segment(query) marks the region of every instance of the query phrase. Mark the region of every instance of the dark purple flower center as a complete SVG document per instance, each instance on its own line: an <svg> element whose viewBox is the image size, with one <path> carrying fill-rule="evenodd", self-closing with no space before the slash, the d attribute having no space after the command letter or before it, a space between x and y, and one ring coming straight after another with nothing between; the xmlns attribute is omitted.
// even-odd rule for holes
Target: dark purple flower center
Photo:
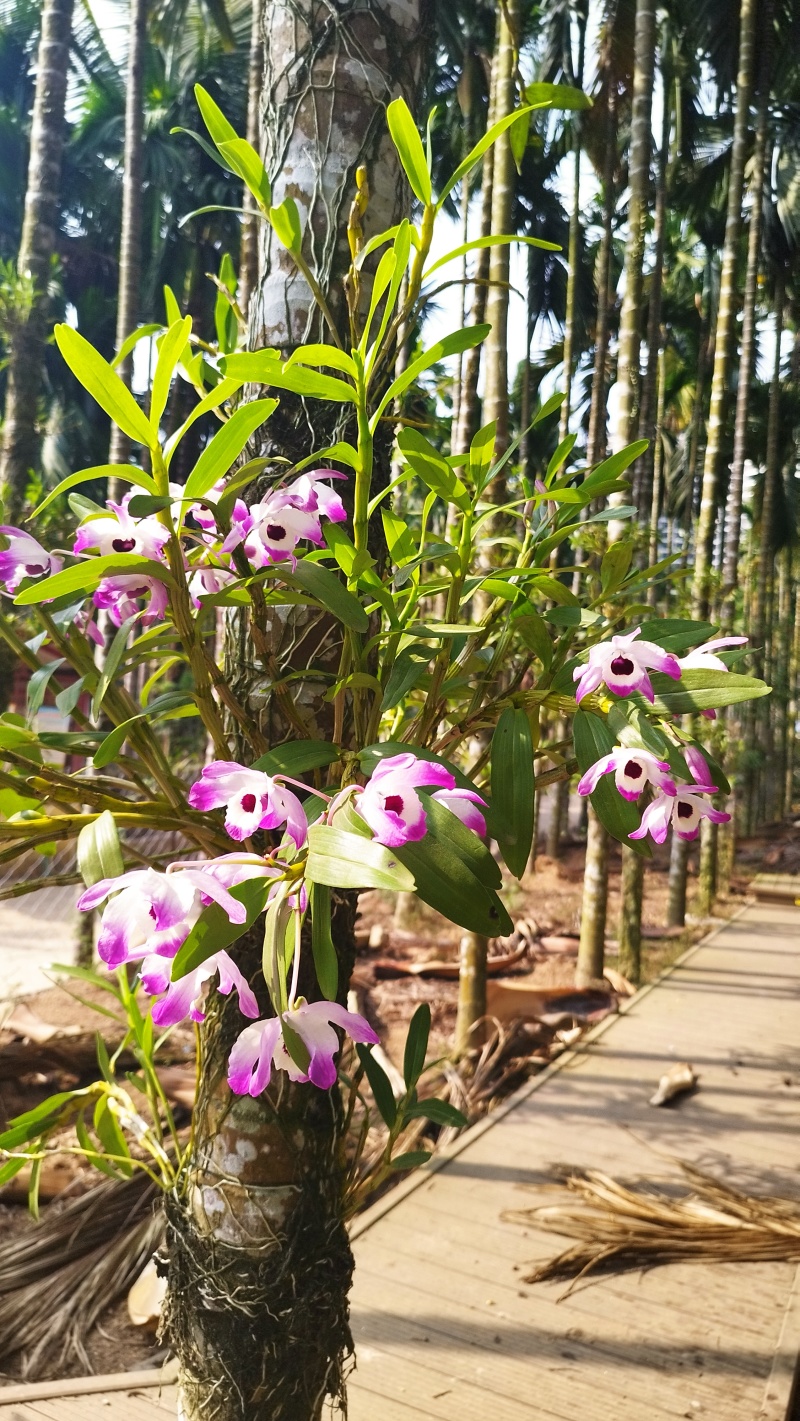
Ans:
<svg viewBox="0 0 800 1421"><path fill-rule="evenodd" d="M283 540L286 536L286 530L283 526L275 524L269 524L266 529L267 535L270 541L275 542Z"/></svg>
<svg viewBox="0 0 800 1421"><path fill-rule="evenodd" d="M627 657L623 655L619 655L611 661L610 668L613 673L618 676L628 676L632 674L634 670L634 663Z"/></svg>
<svg viewBox="0 0 800 1421"><path fill-rule="evenodd" d="M112 540L112 546L113 550L119 553L124 553L132 551L135 547L135 538L126 539L118 538Z"/></svg>
<svg viewBox="0 0 800 1421"><path fill-rule="evenodd" d="M402 815L404 804L402 796L395 794L384 797L384 807L386 811Z"/></svg>
<svg viewBox="0 0 800 1421"><path fill-rule="evenodd" d="M679 800L677 807L677 816L681 819L686 819L691 818L694 812L693 806L685 801Z"/></svg>
<svg viewBox="0 0 800 1421"><path fill-rule="evenodd" d="M148 910L150 915L154 921L157 921L157 915L156 910L154 905L151 905Z"/></svg>
<svg viewBox="0 0 800 1421"><path fill-rule="evenodd" d="M634 760L629 760L625 766L624 772L627 777L634 779L638 779L643 774L643 770L640 764Z"/></svg>
<svg viewBox="0 0 800 1421"><path fill-rule="evenodd" d="M245 813L250 814L255 810L256 804L256 796L251 793L247 793L242 797L241 806Z"/></svg>
<svg viewBox="0 0 800 1421"><path fill-rule="evenodd" d="M33 576L38 575L46 570L47 564L25 564L25 572Z"/></svg>

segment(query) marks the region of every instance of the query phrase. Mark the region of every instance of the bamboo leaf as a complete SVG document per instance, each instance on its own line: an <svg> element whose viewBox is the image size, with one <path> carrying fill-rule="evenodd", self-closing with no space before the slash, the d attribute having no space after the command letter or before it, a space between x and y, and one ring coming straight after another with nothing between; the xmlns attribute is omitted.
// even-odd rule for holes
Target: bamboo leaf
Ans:
<svg viewBox="0 0 800 1421"><path fill-rule="evenodd" d="M146 489L148 493L155 494L157 488L150 476L135 466L127 464L107 464L81 470L64 478L48 494L30 515L33 520L61 494L85 482L103 479L110 480L116 478Z"/></svg>
<svg viewBox="0 0 800 1421"><path fill-rule="evenodd" d="M431 178L422 141L411 113L404 98L397 98L389 104L386 113L388 127L410 185L415 196L424 206L428 206L432 199Z"/></svg>
<svg viewBox="0 0 800 1421"><path fill-rule="evenodd" d="M160 343L158 358L153 378L150 405L150 424L153 442L158 442L160 422L168 400L172 378L186 344L192 328L192 316L188 316L170 326Z"/></svg>
<svg viewBox="0 0 800 1421"><path fill-rule="evenodd" d="M369 617L357 597L345 587L335 574L321 565L304 558L299 560L294 572L285 574L283 579L289 587L297 587L311 595L347 627L357 632L366 632L369 627Z"/></svg>
<svg viewBox="0 0 800 1421"><path fill-rule="evenodd" d="M337 955L331 932L331 904L330 887L315 883L310 886L309 899L311 918L311 932L312 952L318 984L324 997L331 1001L335 1000L338 989L339 968Z"/></svg>
<svg viewBox="0 0 800 1421"><path fill-rule="evenodd" d="M399 851L387 849L375 841L329 825L314 824L310 827L308 838L309 850L306 871L308 881L333 887L348 888L376 888L388 891L414 891L414 879L413 875L399 860Z"/></svg>
<svg viewBox="0 0 800 1421"><path fill-rule="evenodd" d="M125 872L118 832L113 814L107 810L82 828L77 838L77 863L80 872L87 889L106 878L117 878Z"/></svg>
<svg viewBox="0 0 800 1421"><path fill-rule="evenodd" d="M276 880L265 878L250 878L229 889L231 896L246 907L246 920L240 924L233 924L220 904L212 903L203 911L176 955L172 967L172 980L175 981L192 971L214 953L227 948L250 929L264 910L269 891Z"/></svg>
<svg viewBox="0 0 800 1421"><path fill-rule="evenodd" d="M397 1107L389 1078L379 1063L375 1060L369 1047L358 1043L356 1049L358 1057L368 1081L378 1110L387 1127L392 1131L397 1119Z"/></svg>
<svg viewBox="0 0 800 1421"><path fill-rule="evenodd" d="M494 732L491 752L492 818L497 841L507 865L517 878L521 878L530 857L534 823L534 788L533 745L528 715L523 711L509 707L502 712Z"/></svg>
<svg viewBox="0 0 800 1421"><path fill-rule="evenodd" d="M431 1011L428 1003L421 1003L416 1009L409 1025L405 1044L403 1070L405 1084L408 1092L414 1089L424 1068L431 1024Z"/></svg>
<svg viewBox="0 0 800 1421"><path fill-rule="evenodd" d="M200 497L208 492L220 478L228 472L254 433L270 416L277 407L278 401L272 398L250 401L240 406L217 432L205 448L186 481L184 492L186 498Z"/></svg>
<svg viewBox="0 0 800 1421"><path fill-rule="evenodd" d="M65 361L76 377L113 421L133 440L149 448L153 440L150 424L129 390L114 370L91 344L76 330L64 324L58 324L54 331L56 342Z"/></svg>
<svg viewBox="0 0 800 1421"><path fill-rule="evenodd" d="M33 605L77 592L88 594L96 588L104 577L113 573L147 575L169 584L171 580L169 573L163 564L144 558L136 554L117 553L84 559L70 567L22 590L14 599L16 605Z"/></svg>
<svg viewBox="0 0 800 1421"><path fill-rule="evenodd" d="M282 774L292 776L298 776L318 768L324 768L339 760L341 753L340 748L324 741L308 739L306 740L288 741L263 755L253 762L252 768L271 775Z"/></svg>

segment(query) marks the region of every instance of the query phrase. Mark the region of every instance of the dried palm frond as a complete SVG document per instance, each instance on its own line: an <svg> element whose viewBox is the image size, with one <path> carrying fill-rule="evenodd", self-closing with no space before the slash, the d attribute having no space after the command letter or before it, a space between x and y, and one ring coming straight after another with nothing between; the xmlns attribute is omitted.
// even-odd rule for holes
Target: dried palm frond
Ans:
<svg viewBox="0 0 800 1421"><path fill-rule="evenodd" d="M155 1186L144 1173L136 1173L129 1181L105 1180L61 1209L49 1208L39 1224L0 1245L0 1365L15 1353L22 1353L22 1377L62 1366L70 1354L86 1372L92 1370L83 1341L100 1314L124 1294L163 1238L163 1221Z"/></svg>
<svg viewBox="0 0 800 1421"><path fill-rule="evenodd" d="M563 1181L571 1197L567 1202L506 1212L503 1218L578 1239L572 1247L533 1269L525 1281L532 1282L568 1278L577 1280L596 1269L627 1271L669 1262L772 1262L800 1260L800 1203L795 1199L746 1195L681 1161L680 1168L692 1191L677 1198L668 1185L649 1184L630 1188L599 1171L575 1172Z"/></svg>

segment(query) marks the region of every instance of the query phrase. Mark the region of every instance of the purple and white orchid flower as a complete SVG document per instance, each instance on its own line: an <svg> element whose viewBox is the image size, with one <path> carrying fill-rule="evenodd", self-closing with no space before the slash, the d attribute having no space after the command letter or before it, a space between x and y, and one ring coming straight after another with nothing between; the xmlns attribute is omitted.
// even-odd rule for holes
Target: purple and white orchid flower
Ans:
<svg viewBox="0 0 800 1421"><path fill-rule="evenodd" d="M707 818L714 823L728 822L732 816L726 812L715 809L708 799L709 795L716 792L717 786L706 784L705 785L679 786L675 795L660 792L645 809L640 826L630 834L630 838L643 839L649 832L656 843L664 843L671 823L679 838L692 841L698 837L701 819Z"/></svg>
<svg viewBox="0 0 800 1421"><path fill-rule="evenodd" d="M579 703L588 694L597 690L603 682L614 695L625 696L638 691L652 703L655 697L647 669L653 669L678 680L681 675L681 666L677 658L652 642L640 639L640 627L628 633L614 635L609 639L590 648L586 665L576 668L572 678L578 683L575 700Z"/></svg>
<svg viewBox="0 0 800 1421"><path fill-rule="evenodd" d="M656 755L644 749L632 749L619 745L591 766L584 774L578 784L578 793L583 796L591 794L596 788L602 776L614 772L616 788L623 797L630 801L636 801L649 782L670 796L676 794L676 787L672 778L669 764L658 759Z"/></svg>
<svg viewBox="0 0 800 1421"><path fill-rule="evenodd" d="M426 814L416 790L423 787L436 786L451 793L455 790L455 777L442 765L417 758L413 753L403 753L380 761L374 770L367 786L357 791L353 801L355 809L371 828L377 841L387 847L393 848L423 838L426 832Z"/></svg>
<svg viewBox="0 0 800 1421"><path fill-rule="evenodd" d="M200 780L194 783L189 790L188 801L193 808L203 811L221 807L226 809L225 828L231 838L241 841L261 829L276 829L285 824L287 833L299 849L307 838L307 822L300 800L276 778L231 761L214 761L203 768Z"/></svg>
<svg viewBox="0 0 800 1421"><path fill-rule="evenodd" d="M329 479L346 479L348 475L329 469L316 469L304 473L282 492L290 499L295 506L307 512L316 512L319 517L324 517L333 522L341 522L346 520L347 515L340 496L323 481Z"/></svg>
<svg viewBox="0 0 800 1421"><path fill-rule="evenodd" d="M443 789L434 791L431 797L441 803L467 827L482 838L486 836L486 822L484 816L476 806L480 805L486 808L486 803L477 792L459 788Z"/></svg>
<svg viewBox="0 0 800 1421"><path fill-rule="evenodd" d="M714 670L726 672L730 669L723 660L715 653L722 648L740 646L748 641L747 637L730 636L712 639L694 649L678 660L682 670L697 669ZM701 716L714 721L717 717L715 709L707 708L700 711Z"/></svg>
<svg viewBox="0 0 800 1421"><path fill-rule="evenodd" d="M141 611L141 624L143 628L164 620L169 600L166 585L156 578L134 574L114 575L102 579L93 596L95 607L107 609L112 623L118 627ZM140 606L140 600L145 597L150 598L144 610Z"/></svg>
<svg viewBox="0 0 800 1421"><path fill-rule="evenodd" d="M201 564L195 566L189 579L188 588L191 599L195 608L199 608L203 598L220 592L232 582L236 580L236 574L229 569L209 564Z"/></svg>
<svg viewBox="0 0 800 1421"><path fill-rule="evenodd" d="M156 517L151 516L135 519L127 509L136 491L130 491L124 495L121 504L108 500L106 505L109 512L103 516L90 518L81 525L76 533L73 549L75 553L90 551L104 555L134 553L149 559L163 561L162 550L170 535L168 531Z"/></svg>
<svg viewBox="0 0 800 1421"><path fill-rule="evenodd" d="M25 578L56 574L63 566L62 559L47 552L35 538L25 531L9 525L1 525L0 532L8 541L9 547L0 551L0 581L6 593L14 595Z"/></svg>
<svg viewBox="0 0 800 1421"><path fill-rule="evenodd" d="M339 1027L358 1042L376 1044L379 1038L365 1018L334 1002L324 1001L309 1003L300 999L282 1015L255 1022L244 1028L234 1045L229 1058L228 1082L234 1093L258 1096L269 1086L273 1069L285 1069L292 1081L310 1081L321 1089L328 1089L336 1082L337 1072L335 1058L340 1048L340 1041L334 1028ZM309 1053L308 1072L302 1071L293 1060L284 1043L281 1029L284 1022L302 1041Z"/></svg>
<svg viewBox="0 0 800 1421"><path fill-rule="evenodd" d="M234 988L238 995L240 1009L245 1016L256 1019L259 1014L258 1002L246 979L228 953L222 949L208 958L199 966L175 981L171 980L171 960L161 955L148 956L143 962L141 977L144 990L150 995L166 994L152 1007L151 1013L154 1024L159 1027L171 1027L188 1018L196 1022L205 1020L204 1002L207 984L214 975L218 974L217 990L223 995L228 995Z"/></svg>
<svg viewBox="0 0 800 1421"><path fill-rule="evenodd" d="M234 898L205 863L194 866L179 866L174 872L160 873L153 869L134 870L114 878L104 879L86 890L78 900L78 910L89 911L110 898L103 912L98 941L98 951L102 960L112 967L157 955L169 958L177 953L206 904L212 900L220 904L232 923L241 924L246 920L246 907Z"/></svg>

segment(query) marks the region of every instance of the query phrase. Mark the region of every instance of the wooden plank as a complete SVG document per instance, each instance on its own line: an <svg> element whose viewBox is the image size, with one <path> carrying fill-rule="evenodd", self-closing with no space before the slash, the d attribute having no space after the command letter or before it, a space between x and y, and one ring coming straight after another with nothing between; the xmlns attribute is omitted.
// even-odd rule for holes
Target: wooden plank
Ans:
<svg viewBox="0 0 800 1421"><path fill-rule="evenodd" d="M792 1421L793 1405L798 1385L798 1359L800 1355L800 1267L795 1272L794 1283L785 1314L761 1408L758 1414L758 1421Z"/></svg>
<svg viewBox="0 0 800 1421"><path fill-rule="evenodd" d="M97 1392L104 1393L116 1390L139 1390L171 1385L177 1380L177 1362L169 1361L161 1367L135 1370L110 1374L99 1374L53 1381L14 1384L0 1388L0 1402L6 1404L12 1401L30 1401L56 1396L84 1395Z"/></svg>

